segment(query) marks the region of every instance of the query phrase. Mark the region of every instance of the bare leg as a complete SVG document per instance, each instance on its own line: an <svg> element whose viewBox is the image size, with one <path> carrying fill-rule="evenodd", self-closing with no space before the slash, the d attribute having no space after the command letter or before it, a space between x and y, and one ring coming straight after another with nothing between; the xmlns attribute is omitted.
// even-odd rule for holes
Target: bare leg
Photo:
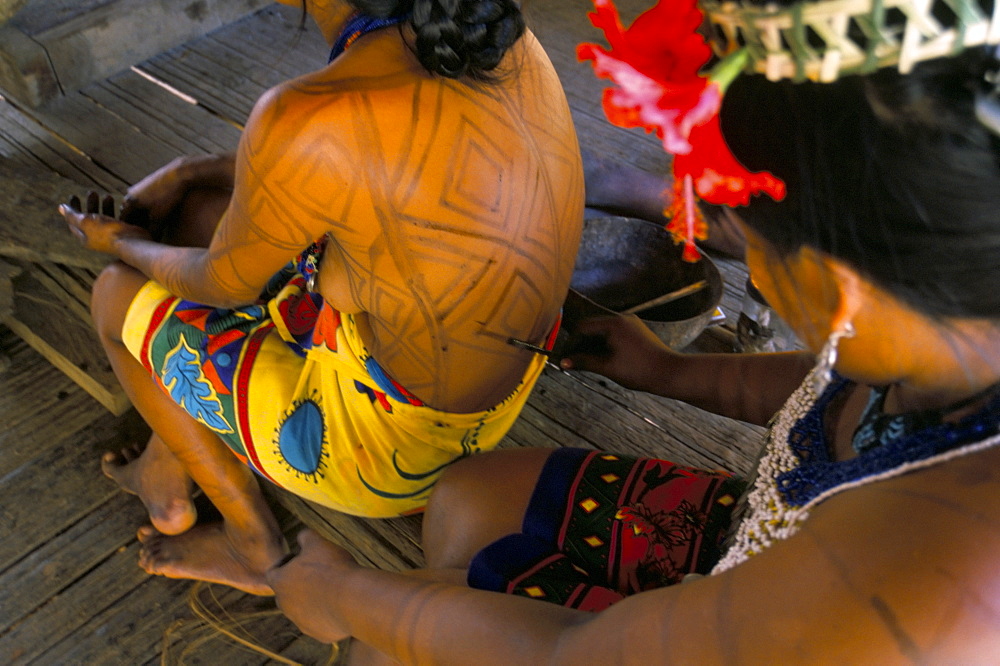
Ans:
<svg viewBox="0 0 1000 666"><path fill-rule="evenodd" d="M466 459L450 467L435 486L424 517L422 538L427 568L408 572L411 576L465 586L467 569L474 555L485 546L508 534L520 532L524 514L543 466L552 449L512 449L486 453ZM349 645L347 664L398 664L367 644L354 640ZM282 602L304 609L323 600L325 594L335 594L335 587L325 580L301 587L311 591L308 597L291 600L286 596ZM323 591L328 584L330 591Z"/></svg>
<svg viewBox="0 0 1000 666"><path fill-rule="evenodd" d="M119 453L109 452L104 455L101 462L102 471L125 491L139 496L147 508L152 524L159 532L172 535L184 532L195 523L196 513L191 497L193 483L180 462L157 434L153 433L144 450L137 445L123 449Z"/></svg>
<svg viewBox="0 0 1000 666"><path fill-rule="evenodd" d="M137 445L103 455L101 463L104 474L119 484L124 491L138 495L149 511L152 524L162 534L177 535L190 528L196 520L196 513L190 497L194 485L180 462L155 431L144 449ZM166 221L164 242L180 246L208 246L217 225L229 202L230 191L221 189L195 188L190 190L176 212ZM110 309L106 303L95 295L94 307L102 311ZM116 316L109 326L120 325ZM111 338L116 340L120 334L112 332Z"/></svg>
<svg viewBox="0 0 1000 666"><path fill-rule="evenodd" d="M666 224L669 219L662 215L671 195L668 181L662 176L645 171L624 163L601 157L587 150L582 150L584 169L587 207L607 212ZM708 239L700 243L706 247L740 259L745 252L745 238L739 224L728 215L715 209L705 216L709 225Z"/></svg>
<svg viewBox="0 0 1000 666"><path fill-rule="evenodd" d="M542 468L553 449L510 449L490 452L468 458L450 467L442 476L431 495L423 522L422 543L428 570L467 569L474 555L481 549L500 538L521 531L522 521Z"/></svg>
<svg viewBox="0 0 1000 666"><path fill-rule="evenodd" d="M145 528L140 535L144 547L139 561L146 571L175 578L192 578L227 584L257 594L270 594L270 589L264 579L264 573L285 554L285 545L276 521L266 504L252 472L237 460L213 432L192 418L160 390L139 362L134 358L121 341L122 326L128 306L137 291L145 282L145 276L118 262L110 266L101 274L94 287L94 318L98 333L116 375L134 405L189 477L198 484L223 516L223 524L194 528L178 536L164 536Z"/></svg>

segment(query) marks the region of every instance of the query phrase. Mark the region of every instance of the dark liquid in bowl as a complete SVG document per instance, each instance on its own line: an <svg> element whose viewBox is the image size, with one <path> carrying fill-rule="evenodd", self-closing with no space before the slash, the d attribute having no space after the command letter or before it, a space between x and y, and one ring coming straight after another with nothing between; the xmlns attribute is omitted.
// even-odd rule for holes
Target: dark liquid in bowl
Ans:
<svg viewBox="0 0 1000 666"><path fill-rule="evenodd" d="M722 280L717 268L705 257L696 262L686 262L681 259L682 246L674 244L669 233L655 223L617 217L586 220L571 287L609 310L620 312L701 280L709 282L706 288L691 295L640 313L641 319L654 322L674 322L683 321L713 311L721 300Z"/></svg>

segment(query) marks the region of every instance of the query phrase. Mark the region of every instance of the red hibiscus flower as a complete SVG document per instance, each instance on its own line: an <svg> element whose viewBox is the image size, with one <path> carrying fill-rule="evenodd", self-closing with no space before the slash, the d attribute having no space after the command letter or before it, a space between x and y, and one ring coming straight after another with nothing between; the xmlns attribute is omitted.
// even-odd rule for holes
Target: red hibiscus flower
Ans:
<svg viewBox="0 0 1000 666"><path fill-rule="evenodd" d="M594 61L595 74L610 79L619 86L604 92L604 110L611 122L622 127L642 127L655 132L667 151L676 154L692 150L687 138L692 127L705 121L717 112L721 98L717 88L709 88L707 80L697 74L712 53L701 36L694 32L703 18L694 0L664 0L638 17L629 29L623 30L617 10L611 0L595 0L596 11L590 14L592 23L603 30L611 48L610 52L597 44L581 44L578 48L578 59Z"/></svg>
<svg viewBox="0 0 1000 666"><path fill-rule="evenodd" d="M767 172L751 173L738 162L727 146L719 128L718 113L724 88L740 69L729 64L719 82L701 75L700 71L712 54L704 40L696 31L703 18L694 0L663 0L640 16L624 31L612 0L594 0L596 11L590 14L592 24L603 30L611 49L594 44L583 44L578 47L579 60L592 60L596 75L613 80L617 87L605 91L603 100L605 113L611 122L622 127L642 127L657 134L666 151L675 156L672 167L674 179L672 203L664 213L672 220L667 226L677 241L685 243L684 258L694 262L700 255L693 242L706 237L707 226L696 209L694 198L696 194L708 202L732 206L748 204L750 194L765 192L778 201L785 196L784 183Z"/></svg>

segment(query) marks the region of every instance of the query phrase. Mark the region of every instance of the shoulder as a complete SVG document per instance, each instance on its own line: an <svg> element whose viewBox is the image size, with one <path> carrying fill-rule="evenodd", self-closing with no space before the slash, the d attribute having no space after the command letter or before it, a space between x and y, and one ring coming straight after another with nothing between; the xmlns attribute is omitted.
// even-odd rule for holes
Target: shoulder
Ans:
<svg viewBox="0 0 1000 666"><path fill-rule="evenodd" d="M265 145L279 146L284 149L314 132L318 125L316 120L323 120L324 124L337 115L337 107L344 104L343 95L333 94L328 87L322 88L303 79L299 79L280 84L268 90L258 99L247 121L243 136L244 141L249 141L255 149Z"/></svg>
<svg viewBox="0 0 1000 666"><path fill-rule="evenodd" d="M773 547L777 560L789 568L785 573L799 603L849 618L865 641L851 648L883 657L893 655L917 662L949 662L976 663L983 654L998 654L1000 641L1000 535L1000 446L994 446L848 491L820 503L795 537ZM819 643L842 641L847 627L836 622L816 629ZM746 575L752 575L768 562L761 555L758 562L750 561ZM782 585L784 575L773 576L774 585Z"/></svg>

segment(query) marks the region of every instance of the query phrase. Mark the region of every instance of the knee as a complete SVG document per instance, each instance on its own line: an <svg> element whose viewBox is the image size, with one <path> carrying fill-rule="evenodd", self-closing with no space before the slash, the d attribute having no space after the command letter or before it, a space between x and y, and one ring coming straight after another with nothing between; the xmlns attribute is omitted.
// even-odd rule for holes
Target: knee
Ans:
<svg viewBox="0 0 1000 666"><path fill-rule="evenodd" d="M453 464L446 470L436 484L427 505L423 520L422 533L422 544L427 566L434 569L465 568L477 548L472 537L483 522L489 518L484 496L484 471L479 464L474 463L480 456Z"/></svg>
<svg viewBox="0 0 1000 666"><path fill-rule="evenodd" d="M94 282L91 295L91 312L95 327L102 340L119 339L128 308L135 294L146 280L145 276L126 264L116 261L105 267Z"/></svg>
<svg viewBox="0 0 1000 666"><path fill-rule="evenodd" d="M424 518L425 527L429 522L445 530L451 529L455 524L475 520L477 495L481 494L485 471L479 463L481 455L458 462L448 467L436 483L427 505Z"/></svg>
<svg viewBox="0 0 1000 666"><path fill-rule="evenodd" d="M497 539L520 530L522 520L542 467L550 452L542 449L521 449L490 452L465 459L448 468L436 485L428 503L423 525L423 545L428 566L436 568L465 568L476 552Z"/></svg>

